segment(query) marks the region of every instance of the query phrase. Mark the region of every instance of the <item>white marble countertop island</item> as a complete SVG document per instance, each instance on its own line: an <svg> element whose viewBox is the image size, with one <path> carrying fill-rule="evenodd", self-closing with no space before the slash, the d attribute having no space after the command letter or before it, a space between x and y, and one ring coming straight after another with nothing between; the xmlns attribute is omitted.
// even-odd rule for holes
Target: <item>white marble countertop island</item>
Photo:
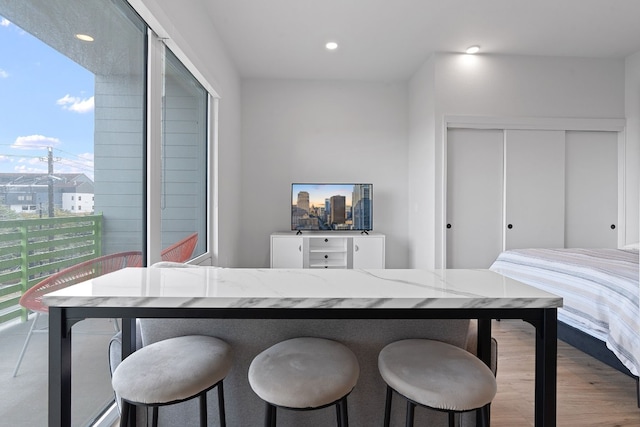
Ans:
<svg viewBox="0 0 640 427"><path fill-rule="evenodd" d="M556 308L562 306L562 298L500 275L488 270L427 270L405 269L366 270L294 269L248 269L203 267L199 268L127 268L45 295L44 300L48 306L74 307L235 308L336 308L449 309L472 308L490 309L503 308Z"/></svg>

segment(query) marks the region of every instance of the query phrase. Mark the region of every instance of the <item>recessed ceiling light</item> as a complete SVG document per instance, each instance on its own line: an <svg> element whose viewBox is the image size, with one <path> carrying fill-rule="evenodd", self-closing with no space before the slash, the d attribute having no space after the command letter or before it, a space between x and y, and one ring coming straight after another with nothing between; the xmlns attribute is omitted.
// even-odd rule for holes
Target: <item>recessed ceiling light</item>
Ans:
<svg viewBox="0 0 640 427"><path fill-rule="evenodd" d="M338 48L338 44L335 42L327 42L325 45L326 49L329 50L336 50Z"/></svg>
<svg viewBox="0 0 640 427"><path fill-rule="evenodd" d="M95 39L91 36L86 34L76 34L75 37L80 40L88 42L93 42L94 40Z"/></svg>
<svg viewBox="0 0 640 427"><path fill-rule="evenodd" d="M478 45L473 45L475 46L470 46L466 51L467 54L474 54L479 52L480 48Z"/></svg>

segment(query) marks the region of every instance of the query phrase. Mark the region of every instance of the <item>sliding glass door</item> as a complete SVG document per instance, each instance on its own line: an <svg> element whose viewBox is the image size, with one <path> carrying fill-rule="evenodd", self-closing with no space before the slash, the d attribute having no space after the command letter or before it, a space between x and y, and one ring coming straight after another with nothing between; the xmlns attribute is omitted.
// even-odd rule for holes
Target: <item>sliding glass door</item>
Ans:
<svg viewBox="0 0 640 427"><path fill-rule="evenodd" d="M18 303L22 294L54 273L71 275L80 263L95 263L92 272L103 268L102 259L109 258L142 265L145 250L146 52L146 26L125 1L79 0L16 1L0 0L0 361L0 374L3 379L0 391L0 425L47 425L47 315L38 316L35 329L45 333L28 333L37 315ZM73 326L73 426L90 425L113 400L108 364L108 343L116 331L117 321L88 319Z"/></svg>
<svg viewBox="0 0 640 427"><path fill-rule="evenodd" d="M163 108L162 120L161 179L161 219L163 259L171 261L184 261L202 254L206 251L207 210L208 106L208 93L203 87L169 49L164 48ZM190 253L191 246L186 247L186 252L176 249L172 255L166 248L188 245L195 241L194 251Z"/></svg>

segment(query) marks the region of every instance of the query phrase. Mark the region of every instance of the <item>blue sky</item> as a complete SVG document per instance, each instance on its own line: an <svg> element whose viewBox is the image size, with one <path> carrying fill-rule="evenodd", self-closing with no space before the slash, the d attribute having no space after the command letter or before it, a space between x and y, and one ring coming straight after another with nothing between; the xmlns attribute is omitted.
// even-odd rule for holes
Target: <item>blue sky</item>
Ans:
<svg viewBox="0 0 640 427"><path fill-rule="evenodd" d="M335 195L341 195L346 197L345 202L347 206L351 206L353 190L353 184L292 184L292 204L297 204L297 194L301 191L308 191L310 199L309 203L315 207L324 206L325 200Z"/></svg>
<svg viewBox="0 0 640 427"><path fill-rule="evenodd" d="M93 180L94 98L94 78L93 74L7 20L0 15L0 172L47 173L47 162L40 160L47 156L47 147L53 147L54 173L84 173Z"/></svg>

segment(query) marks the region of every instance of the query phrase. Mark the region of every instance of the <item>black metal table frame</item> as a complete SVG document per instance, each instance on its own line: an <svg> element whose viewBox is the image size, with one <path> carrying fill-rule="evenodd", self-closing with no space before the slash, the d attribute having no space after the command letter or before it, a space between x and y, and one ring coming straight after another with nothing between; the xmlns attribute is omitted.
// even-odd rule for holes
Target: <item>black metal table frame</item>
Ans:
<svg viewBox="0 0 640 427"><path fill-rule="evenodd" d="M490 360L491 319L521 319L535 326L535 399L534 418L536 427L556 427L557 367L557 308L405 308L391 309L369 308L196 308L180 307L163 308L145 307L59 307L51 306L49 310L49 427L71 426L71 374L72 370L71 345L71 328L75 323L88 318L123 318L123 359L135 350L136 331L135 318L189 318L232 319L444 319L478 319L478 357L488 364Z"/></svg>

